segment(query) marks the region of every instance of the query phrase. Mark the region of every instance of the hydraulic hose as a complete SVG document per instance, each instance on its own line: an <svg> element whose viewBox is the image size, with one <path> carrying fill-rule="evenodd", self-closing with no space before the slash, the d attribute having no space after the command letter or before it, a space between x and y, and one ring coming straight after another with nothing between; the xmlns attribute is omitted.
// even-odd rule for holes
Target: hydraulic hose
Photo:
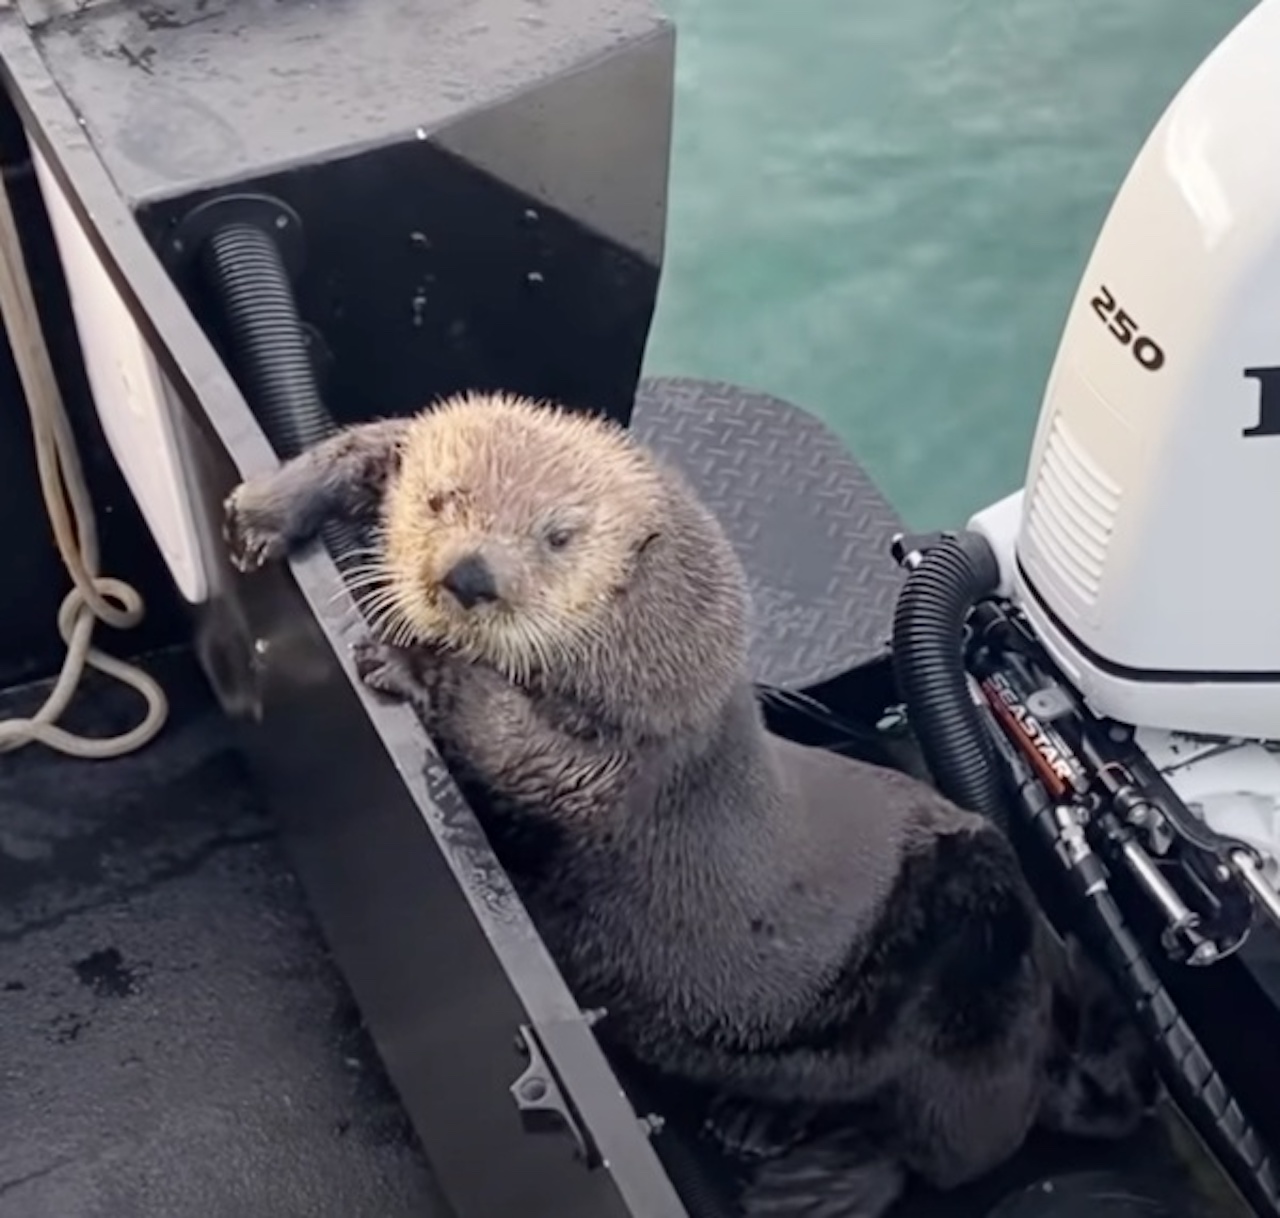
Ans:
<svg viewBox="0 0 1280 1218"><path fill-rule="evenodd" d="M927 762L940 789L957 802L1007 827L1004 770L1025 815L1056 854L1062 844L1052 802L1026 763L971 696L962 647L963 630L971 608L998 587L998 567L988 543L975 533L960 533L927 548L905 583L895 614L893 644L897 677ZM1111 893L1101 862L1081 837L1066 872L1110 964L1110 971L1127 997L1152 1047L1169 1090L1252 1205L1267 1213L1280 1214L1280 1181L1269 1153L1144 954Z"/></svg>
<svg viewBox="0 0 1280 1218"><path fill-rule="evenodd" d="M335 426L319 395L309 351L279 248L270 233L252 222L230 222L214 231L205 241L201 253L203 268L221 307L233 352L237 379L266 436L281 459L291 458L331 434ZM323 540L338 564L353 556L360 543L360 535L351 523L334 520L322 527Z"/></svg>
<svg viewBox="0 0 1280 1218"><path fill-rule="evenodd" d="M1268 1150L1143 953L1110 892L1104 888L1088 894L1115 974L1119 975L1147 1033L1162 1059L1164 1079L1181 1109L1227 1167L1238 1188L1253 1206L1267 1213L1280 1214L1280 1182Z"/></svg>
<svg viewBox="0 0 1280 1218"><path fill-rule="evenodd" d="M660 1155L664 1168L691 1218L738 1218L740 1211L729 1188L717 1178L713 1170L700 1156L692 1139L681 1133L666 1139Z"/></svg>
<svg viewBox="0 0 1280 1218"><path fill-rule="evenodd" d="M741 1212L729 1173L717 1160L717 1152L701 1147L695 1130L682 1114L689 1108L697 1109L697 1103L690 1105L686 1097L667 1095L654 1078L630 1064L622 1064L618 1071L629 1101L637 1113L656 1113L674 1108L680 1115L669 1121L664 1120L653 1134L653 1147L690 1218L740 1218Z"/></svg>
<svg viewBox="0 0 1280 1218"><path fill-rule="evenodd" d="M1111 973L1125 995L1152 1048L1162 1076L1175 1101L1219 1160L1248 1203L1261 1213L1280 1214L1280 1181L1270 1154L1142 950L1110 890L1104 867L1082 839L1066 874L1107 958ZM1057 853L1061 844L1052 802L1021 756L1003 738L994 723L986 730L1009 768L1024 813L1049 848Z"/></svg>
<svg viewBox="0 0 1280 1218"><path fill-rule="evenodd" d="M892 631L895 674L926 763L940 791L962 806L987 816L1002 827L1007 827L1008 815L1004 788L990 743L970 693L962 648L965 619L974 604L997 589L999 568L988 542L975 532L948 535L927 549L908 577L897 601Z"/></svg>

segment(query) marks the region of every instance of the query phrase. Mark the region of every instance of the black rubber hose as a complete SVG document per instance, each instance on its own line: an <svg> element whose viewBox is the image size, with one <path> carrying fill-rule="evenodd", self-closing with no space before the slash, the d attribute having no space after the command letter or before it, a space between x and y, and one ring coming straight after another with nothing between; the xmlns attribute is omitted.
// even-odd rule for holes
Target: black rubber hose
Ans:
<svg viewBox="0 0 1280 1218"><path fill-rule="evenodd" d="M231 223L215 231L205 242L201 252L202 266L221 308L233 352L234 374L269 442L281 459L287 459L327 437L336 428L319 394L307 344L282 257L272 235L251 223ZM361 540L358 530L346 521L330 521L322 530L323 541L339 565L353 556Z"/></svg>
<svg viewBox="0 0 1280 1218"><path fill-rule="evenodd" d="M967 615L975 603L995 590L999 581L999 568L988 542L976 533L965 532L947 537L927 549L918 565L911 571L897 600L893 626L894 673L926 762L938 789L957 803L1007 828L1008 811L1002 782L991 745L970 694L962 648L963 631Z"/></svg>
<svg viewBox="0 0 1280 1218"><path fill-rule="evenodd" d="M1068 879L1109 963L1109 971L1126 997L1153 1050L1162 1078L1177 1104L1251 1206L1260 1214L1280 1215L1280 1180L1269 1152L1144 953L1109 888L1105 870L1097 856L1090 853L1078 864L1067 868ZM1058 853L1059 835L1050 799L1021 756L1004 741L994 723L985 729L1001 752L1024 813L1051 852Z"/></svg>
<svg viewBox="0 0 1280 1218"><path fill-rule="evenodd" d="M234 222L214 232L202 249L202 265L222 309L234 355L236 379L277 455L286 460L331 434L335 426L321 399L288 276L272 235L251 224ZM737 1210L728 1191L702 1161L684 1134L665 1134L663 1160L692 1218L735 1218ZM361 539L353 526L334 520L322 530L325 543L339 564L353 554Z"/></svg>
<svg viewBox="0 0 1280 1218"><path fill-rule="evenodd" d="M672 1135L659 1135L665 1139L660 1154L660 1159L690 1218L740 1218L742 1211L729 1187L700 1156L696 1145L686 1134L679 1133Z"/></svg>
<svg viewBox="0 0 1280 1218"><path fill-rule="evenodd" d="M616 1063L615 1067L631 1104L636 1112L654 1113L675 1110L676 1115L653 1135L653 1147L690 1218L742 1218L732 1170L723 1161L718 1151L701 1143L688 1113L701 1111L699 1103L682 1093L673 1094L649 1075L629 1063Z"/></svg>
<svg viewBox="0 0 1280 1218"><path fill-rule="evenodd" d="M1096 925L1101 929L1113 974L1118 975L1151 1042L1157 1047L1164 1079L1175 1100L1226 1168L1247 1201L1261 1213L1280 1214L1280 1180L1265 1144L1248 1119L1136 941L1109 890L1094 888L1085 898L1090 901Z"/></svg>

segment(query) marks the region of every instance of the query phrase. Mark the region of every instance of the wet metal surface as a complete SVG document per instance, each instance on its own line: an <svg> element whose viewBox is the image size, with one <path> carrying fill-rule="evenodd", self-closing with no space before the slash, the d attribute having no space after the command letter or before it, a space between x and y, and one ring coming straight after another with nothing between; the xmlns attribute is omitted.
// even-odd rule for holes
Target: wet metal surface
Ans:
<svg viewBox="0 0 1280 1218"><path fill-rule="evenodd" d="M33 748L0 758L0 1218L358 1218L443 1218L447 1214L407 1120L363 1031L355 1004L330 960L273 830L250 791L228 727L189 657L173 653L149 665L173 699L173 720L155 744L132 757L106 762L75 761ZM81 731L119 730L135 711L130 695L94 682L71 717ZM43 690L0 694L0 715L32 710Z"/></svg>
<svg viewBox="0 0 1280 1218"><path fill-rule="evenodd" d="M29 21L43 21L37 39L54 76L82 117L122 192L135 201L182 191L218 178L250 176L278 166L422 132L424 139L461 115L476 111L663 28L663 21L649 5L631 0L334 0L290 4L268 0L171 0L167 3L118 3L81 7L77 0L27 0L22 8Z"/></svg>

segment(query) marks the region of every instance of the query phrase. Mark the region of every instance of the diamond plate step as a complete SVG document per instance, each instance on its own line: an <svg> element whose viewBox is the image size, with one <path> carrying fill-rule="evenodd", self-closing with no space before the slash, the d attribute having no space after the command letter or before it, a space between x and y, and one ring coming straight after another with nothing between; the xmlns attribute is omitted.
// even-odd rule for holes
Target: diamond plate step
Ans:
<svg viewBox="0 0 1280 1218"><path fill-rule="evenodd" d="M792 690L804 690L885 656L902 575L889 553L892 536L904 526L867 473L858 466L835 433L814 416L778 398L730 384L696 379L661 377L641 380L631 424L636 436L683 471L725 527L747 570L754 606L751 656L756 680Z"/></svg>

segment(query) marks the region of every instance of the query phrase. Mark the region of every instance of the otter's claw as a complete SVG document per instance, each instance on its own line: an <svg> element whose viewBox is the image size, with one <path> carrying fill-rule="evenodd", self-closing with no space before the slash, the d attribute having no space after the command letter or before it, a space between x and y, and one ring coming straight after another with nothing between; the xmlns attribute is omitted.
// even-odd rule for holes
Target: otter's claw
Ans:
<svg viewBox="0 0 1280 1218"><path fill-rule="evenodd" d="M260 500L266 498L257 492L254 483L241 483L224 502L223 536L228 548L232 564L241 572L250 572L283 555L288 547L284 534L273 520L269 505L253 503L255 496Z"/></svg>
<svg viewBox="0 0 1280 1218"><path fill-rule="evenodd" d="M420 692L407 659L402 652L374 639L363 639L352 645L353 661L358 675L364 684L373 690L395 700L412 701Z"/></svg>
<svg viewBox="0 0 1280 1218"><path fill-rule="evenodd" d="M809 1114L807 1110L781 1110L733 1097L720 1096L711 1103L703 1130L726 1153L737 1159L758 1162L778 1157L803 1140L806 1133Z"/></svg>

